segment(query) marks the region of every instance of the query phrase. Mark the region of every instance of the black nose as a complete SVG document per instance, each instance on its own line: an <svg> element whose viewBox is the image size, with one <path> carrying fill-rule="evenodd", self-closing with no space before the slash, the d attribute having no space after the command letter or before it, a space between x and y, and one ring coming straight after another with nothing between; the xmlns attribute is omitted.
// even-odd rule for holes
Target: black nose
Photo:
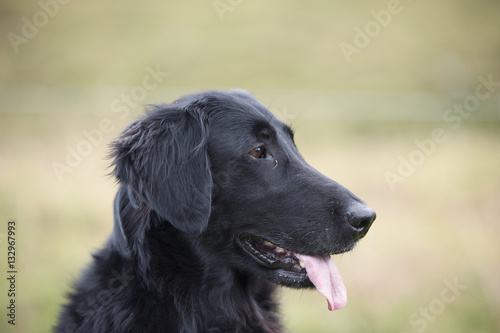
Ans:
<svg viewBox="0 0 500 333"><path fill-rule="evenodd" d="M376 218L376 212L364 203L357 203L351 207L347 214L348 221L350 225L356 239L364 237L368 231L370 227Z"/></svg>

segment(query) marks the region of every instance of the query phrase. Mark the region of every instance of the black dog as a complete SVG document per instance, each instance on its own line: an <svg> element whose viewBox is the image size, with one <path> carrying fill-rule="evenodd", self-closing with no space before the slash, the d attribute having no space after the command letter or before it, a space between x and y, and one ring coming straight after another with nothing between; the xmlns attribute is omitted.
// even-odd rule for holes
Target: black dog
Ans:
<svg viewBox="0 0 500 333"><path fill-rule="evenodd" d="M327 299L330 310L341 308L346 302L345 288L330 256L351 250L357 241L365 235L375 218L375 212L349 191L309 166L297 151L290 128L278 120L249 94L243 91L220 92L212 91L187 96L167 105L157 106L140 119L128 126L112 145L114 173L121 184L114 203L114 230L105 248L95 255L92 265L87 269L60 315L56 332L186 332L232 333L237 332L281 332L276 303L272 296L276 284L295 288L316 287Z"/></svg>

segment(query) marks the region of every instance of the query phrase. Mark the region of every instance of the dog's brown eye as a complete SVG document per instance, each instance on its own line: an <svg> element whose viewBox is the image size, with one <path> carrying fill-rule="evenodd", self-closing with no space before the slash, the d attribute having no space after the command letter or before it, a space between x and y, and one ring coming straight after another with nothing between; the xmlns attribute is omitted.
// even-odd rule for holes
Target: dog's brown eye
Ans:
<svg viewBox="0 0 500 333"><path fill-rule="evenodd" d="M251 156L257 159L261 158L265 158L266 157L266 153L265 148L257 147L259 148L254 148L250 153Z"/></svg>

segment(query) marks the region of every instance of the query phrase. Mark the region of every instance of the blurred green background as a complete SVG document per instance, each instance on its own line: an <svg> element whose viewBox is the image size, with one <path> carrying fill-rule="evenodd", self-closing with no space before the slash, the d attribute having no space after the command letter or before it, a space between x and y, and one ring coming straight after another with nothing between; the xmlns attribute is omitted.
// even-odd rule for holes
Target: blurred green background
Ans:
<svg viewBox="0 0 500 333"><path fill-rule="evenodd" d="M316 291L280 291L284 323L290 332L500 332L500 223L500 1L484 1L285 1L123 1L112 5L97 1L0 1L0 165L1 275L0 284L1 332L49 332L66 293L95 250L105 242L112 228L112 201L117 186L108 176L107 144L121 129L143 111L143 104L169 102L184 94L204 89L246 88L279 117L295 128L297 145L310 164L355 192L377 211L378 217L367 237L352 252L335 258L348 291L348 306L330 314L323 298ZM7 325L6 236L8 219L17 220L17 326ZM73 165L55 172L54 164L66 165L69 151L83 152L69 160Z"/></svg>

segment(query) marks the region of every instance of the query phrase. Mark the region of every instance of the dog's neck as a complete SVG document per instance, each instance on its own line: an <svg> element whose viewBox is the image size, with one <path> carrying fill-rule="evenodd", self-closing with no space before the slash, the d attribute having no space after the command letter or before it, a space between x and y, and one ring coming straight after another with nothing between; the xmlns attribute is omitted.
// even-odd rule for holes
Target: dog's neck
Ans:
<svg viewBox="0 0 500 333"><path fill-rule="evenodd" d="M197 327L202 327L209 332L234 332L242 327L241 323L246 322L243 326L248 328L248 332L260 332L273 333L280 332L281 327L278 320L277 311L277 305L273 299L275 285L257 276L233 270L220 261L217 265L212 264L217 261L208 258L206 253L196 253L195 248L200 248L199 244L195 246L189 241L170 229L171 233L163 231L157 233L158 237L153 236L150 248L155 249L169 249L169 253L156 254L151 256L152 275L163 295L167 295L173 290L183 290L185 299L176 301L176 309L177 314L200 313L193 306L204 306L203 317L198 317ZM182 271L184 274L164 274L169 271ZM193 318L189 316L183 325L188 325ZM171 253L171 249L177 249L175 253ZM170 233L171 237L164 237Z"/></svg>
<svg viewBox="0 0 500 333"><path fill-rule="evenodd" d="M137 282L149 297L156 297L159 303L164 303L169 312L175 311L178 318L180 327L191 327L195 332L202 328L210 332L230 332L232 327L242 327L241 323L245 322L244 327L249 327L249 332L261 332L272 333L281 332L277 314L277 304L273 301L274 285L256 276L233 270L220 261L218 265L208 264L214 262L209 253L200 253L195 250L201 247L197 240L185 235L133 197L132 193L122 186L115 200L115 223L110 242L123 259L126 265L136 265L132 269L137 271ZM153 226L146 230L143 223L146 219ZM128 245L141 243L142 247L134 248ZM203 312L193 308L200 305L204 307ZM136 221L123 221L132 218ZM185 315L193 314L192 318ZM133 227L123 228L123 225Z"/></svg>

